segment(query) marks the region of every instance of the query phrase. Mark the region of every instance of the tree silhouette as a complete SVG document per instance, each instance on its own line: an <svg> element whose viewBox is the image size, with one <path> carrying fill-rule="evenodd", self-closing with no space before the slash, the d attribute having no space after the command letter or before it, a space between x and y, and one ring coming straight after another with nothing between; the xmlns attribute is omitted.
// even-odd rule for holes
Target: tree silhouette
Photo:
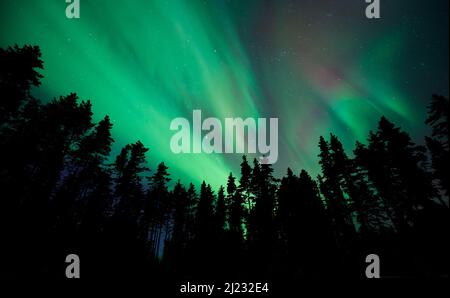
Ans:
<svg viewBox="0 0 450 298"><path fill-rule="evenodd" d="M151 249L154 254L154 257L160 257L160 248L163 247L165 241L170 237L171 231L171 218L173 210L173 203L170 197L167 184L170 180L167 166L163 163L160 163L155 174L149 179L149 185L150 189L148 193L147 198L144 216L144 235L147 236L148 231L150 234L150 244L152 245Z"/></svg>
<svg viewBox="0 0 450 298"><path fill-rule="evenodd" d="M144 257L147 254L143 251L146 238L142 240L142 211L144 207L145 194L142 185L142 174L149 169L145 165L145 154L148 150L139 140L135 143L126 145L117 157L113 166L113 172L115 188L114 197L114 209L110 224L107 228L108 236L111 241L110 245L116 262L113 266L116 266L118 271L129 272L130 276L138 276L142 269Z"/></svg>
<svg viewBox="0 0 450 298"><path fill-rule="evenodd" d="M255 260L254 267L257 271L263 275L267 275L269 270L267 264L268 257L271 262L271 253L275 246L276 232L274 228L274 210L276 202L275 197L277 185L276 186L277 180L272 176L273 170L270 164L263 164L259 165L257 159L254 160L253 175L253 186L255 198L255 205L252 211L253 214L251 215L252 221L249 222L250 253ZM266 264L261 261L266 259Z"/></svg>
<svg viewBox="0 0 450 298"><path fill-rule="evenodd" d="M448 116L449 110L449 99L442 96L433 95L430 103L428 107L428 117L426 121L426 124L430 125L432 129L432 137L426 137L426 144L431 154L434 173L435 178L439 180L439 184L442 191L444 191L446 196L449 196L449 173L448 166L449 160L449 132L448 128L449 124L449 120Z"/></svg>
<svg viewBox="0 0 450 298"><path fill-rule="evenodd" d="M355 233L355 229L350 208L351 203L348 196L344 191L345 181L343 173L346 166L346 157L343 152L342 146L335 136L331 134L330 143L326 141L323 137L320 137L319 145L320 151L319 155L320 159L319 163L322 169L322 175L318 178L321 191L325 199L327 209L333 225L337 243L342 250L347 254L349 253L350 244L354 239Z"/></svg>
<svg viewBox="0 0 450 298"><path fill-rule="evenodd" d="M378 129L376 133L370 133L368 147L360 145L355 152L358 159L367 170L367 174L376 187L387 211L396 229L400 231L408 228L416 210L422 206L427 205L436 194L431 182L430 175L423 168L425 161L424 148L413 144L408 134L397 128L390 122L386 118L382 117L379 123Z"/></svg>
<svg viewBox="0 0 450 298"><path fill-rule="evenodd" d="M319 138L319 164L321 172L316 181L304 169L297 175L290 167L280 181L274 177L272 166L254 161L250 167L246 155L242 157L239 177L230 172L225 187L215 190L204 180L197 193L194 184L185 185L179 180L172 184L168 166L162 161L145 183L149 170L146 159L148 149L140 141L124 146L114 159L111 155L113 143L111 119L106 116L96 124L93 120L90 100L80 100L75 92L44 103L30 95L31 88L39 86L42 78L38 71L43 68L40 50L35 46L0 48L0 232L2 236L0 277L27 277L29 259L22 257L32 252L38 257L33 262L34 275L63 279L65 255L75 252L82 257L85 277L146 278L157 286L171 281L178 283L188 280L262 279L287 281L294 284L301 278L354 277L364 276L364 257L370 253L378 253L383 259L383 274L397 276L449 277L448 236L448 99L434 94L428 109L427 123L433 132L426 140L427 148L416 144L408 134L383 117L364 143L357 142L352 156L347 154L337 136L331 133L329 139ZM431 172L427 161L427 156L431 157Z"/></svg>
<svg viewBox="0 0 450 298"><path fill-rule="evenodd" d="M241 176L239 180L239 191L246 205L248 212L250 212L253 208L254 203L253 200L251 189L251 179L252 169L248 163L246 156L245 155L242 157L242 161L240 165L241 169Z"/></svg>
<svg viewBox="0 0 450 298"><path fill-rule="evenodd" d="M189 239L188 238L189 233L187 232L189 199L188 194L186 190L179 180L178 180L173 189L171 195L174 207L173 216L173 227L171 233L167 232L170 236L166 237L164 248L165 249L164 258L168 264L166 265L177 274L178 273L187 266L185 260L187 258L186 251Z"/></svg>
<svg viewBox="0 0 450 298"><path fill-rule="evenodd" d="M293 260L300 263L302 269L301 273L303 277L317 277L326 274L335 275L339 258L336 243L333 234L332 226L323 202L320 197L318 186L306 171L302 170L298 179L298 190L299 201L294 206L297 224L300 230L299 236L294 230L292 234L292 246L299 249L299 254L293 257ZM308 242L308 246L303 244Z"/></svg>
<svg viewBox="0 0 450 298"><path fill-rule="evenodd" d="M242 245L242 241L243 231L242 227L243 221L243 207L242 198L240 194L237 190L235 182L235 178L231 173L228 177L227 188L227 199L229 203L229 227L230 239L237 250Z"/></svg>
<svg viewBox="0 0 450 298"><path fill-rule="evenodd" d="M30 92L31 86L39 86L43 77L38 71L43 68L43 62L41 59L41 53L39 47L26 45L22 47L15 45L6 49L0 48L0 67L1 71L0 84L0 88L2 96L0 102L0 126L4 124L11 116L17 116L20 106L32 99Z"/></svg>
<svg viewBox="0 0 450 298"><path fill-rule="evenodd" d="M214 195L212 191L211 186L203 181L200 188L199 202L198 202L195 220L194 230L193 249L194 258L196 261L198 274L203 273L211 274L214 270L214 266L212 262L214 253L213 248L214 250L217 235L214 224Z"/></svg>
<svg viewBox="0 0 450 298"><path fill-rule="evenodd" d="M224 190L223 186L220 186L217 196L217 202L215 210L215 220L214 224L217 226L215 228L218 233L218 238L222 240L224 236L225 230L228 224L227 223L227 206L226 206Z"/></svg>

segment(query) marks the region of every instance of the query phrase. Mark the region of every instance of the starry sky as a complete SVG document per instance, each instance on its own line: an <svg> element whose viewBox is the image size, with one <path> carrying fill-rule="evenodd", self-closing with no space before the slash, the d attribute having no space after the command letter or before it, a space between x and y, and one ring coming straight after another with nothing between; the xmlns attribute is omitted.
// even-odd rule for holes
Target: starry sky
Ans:
<svg viewBox="0 0 450 298"><path fill-rule="evenodd" d="M297 1L237 0L154 0L81 0L81 19L68 19L65 15L65 0L0 0L0 46L32 44L41 46L45 68L42 86L33 93L44 101L76 91L81 98L92 100L95 120L100 120L107 113L114 122L115 153L125 144L140 139L150 150L147 156L151 169L163 160L168 166L173 178L198 184L204 179L216 187L225 183L228 172L238 173L241 154L173 154L170 149L170 139L174 132L169 130L171 119L178 117L192 118L192 110L201 108L203 117L279 118L279 158L274 167L277 176L281 176L289 165L296 173L305 168L314 176L318 174L318 137L334 132L350 153L356 140L364 141L370 129L374 129L380 116L384 115L410 133L419 143L428 132L424 124L426 104L433 92L448 96L449 68L448 0L421 1L381 0L381 19L367 19L364 12L367 4L362 0L301 0Z"/></svg>

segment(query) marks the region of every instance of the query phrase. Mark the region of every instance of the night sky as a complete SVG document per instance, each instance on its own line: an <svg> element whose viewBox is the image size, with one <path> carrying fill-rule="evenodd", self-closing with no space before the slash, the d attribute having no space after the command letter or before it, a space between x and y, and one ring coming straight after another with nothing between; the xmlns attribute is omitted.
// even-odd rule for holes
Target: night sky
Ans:
<svg viewBox="0 0 450 298"><path fill-rule="evenodd" d="M81 98L92 100L96 121L108 114L114 122L115 153L125 144L140 139L150 150L147 155L151 169L162 160L168 165L173 178L198 184L204 178L215 187L226 182L226 177L231 170L238 175L241 154L173 154L170 149L170 139L174 132L169 130L171 119L178 117L192 118L192 109L201 109L205 117L279 117L279 159L274 166L277 176L283 175L288 165L297 173L303 168L318 175L317 143L320 135L337 134L350 154L356 140L364 141L370 129L374 129L380 116L384 115L410 133L420 143L428 131L424 124L426 104L433 92L448 96L449 64L448 0L422 1L381 0L381 19L366 19L364 0L305 1L224 1L169 0L165 1L131 0L114 1L100 0L81 0L81 19L66 19L64 0L0 0L0 46L34 44L41 47L45 64L43 85L33 93L44 101L76 91Z"/></svg>

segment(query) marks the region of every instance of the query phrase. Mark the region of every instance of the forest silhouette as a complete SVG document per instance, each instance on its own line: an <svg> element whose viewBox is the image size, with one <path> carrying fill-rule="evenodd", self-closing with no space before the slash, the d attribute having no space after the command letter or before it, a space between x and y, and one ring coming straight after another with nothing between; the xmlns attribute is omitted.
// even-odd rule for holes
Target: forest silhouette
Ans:
<svg viewBox="0 0 450 298"><path fill-rule="evenodd" d="M168 168L163 162L150 171L146 162L147 147L139 141L125 146L115 158L110 155L113 143L111 119L107 116L97 123L93 121L90 101L81 101L75 93L44 103L32 96L31 89L40 86L43 63L39 46L15 46L0 50L0 192L1 278L45 278L64 279L65 257L72 253L80 256L82 278L144 279L156 283L202 280L282 280L291 282L303 279L365 278L365 256L374 253L381 257L381 277L416 277L449 278L449 250L448 161L449 155L448 132L448 99L438 95L431 96L426 123L432 132L422 146L415 144L407 133L382 116L376 130L370 132L364 144L357 142L352 155L348 155L336 135L320 137L318 144L321 174L313 179L304 169L299 174L289 168L282 179L274 178L271 165L248 160L243 156L239 174L231 173L223 186L216 190L204 181L200 186L172 183Z"/></svg>

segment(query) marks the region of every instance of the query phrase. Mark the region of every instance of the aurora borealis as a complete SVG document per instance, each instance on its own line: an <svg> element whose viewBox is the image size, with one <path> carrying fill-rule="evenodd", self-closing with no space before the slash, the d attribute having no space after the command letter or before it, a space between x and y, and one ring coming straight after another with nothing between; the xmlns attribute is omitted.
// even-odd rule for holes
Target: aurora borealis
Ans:
<svg viewBox="0 0 450 298"><path fill-rule="evenodd" d="M131 0L125 1L81 0L81 19L66 19L64 0L2 0L0 6L0 46L32 44L41 46L45 67L42 85L35 94L44 101L73 92L92 101L96 121L109 114L114 124L113 133L116 149L139 139L149 148L148 159L152 170L160 160L167 164L173 178L198 184L203 178L216 187L224 183L229 172L238 173L241 154L173 154L170 149L170 139L174 133L168 128L172 119L178 117L190 118L194 109L201 109L205 116L220 118L231 117L277 117L279 121L279 158L274 167L279 177L289 165L297 173L303 168L314 174L318 173L317 156L319 135L337 134L350 154L356 140L364 141L369 131L375 127L380 116L384 115L407 131L420 143L427 131L424 124L426 104L433 92L448 96L449 67L448 52L448 0L433 1L381 0L381 20L369 20L364 16L365 0L327 1L227 1L171 0L165 1Z"/></svg>

